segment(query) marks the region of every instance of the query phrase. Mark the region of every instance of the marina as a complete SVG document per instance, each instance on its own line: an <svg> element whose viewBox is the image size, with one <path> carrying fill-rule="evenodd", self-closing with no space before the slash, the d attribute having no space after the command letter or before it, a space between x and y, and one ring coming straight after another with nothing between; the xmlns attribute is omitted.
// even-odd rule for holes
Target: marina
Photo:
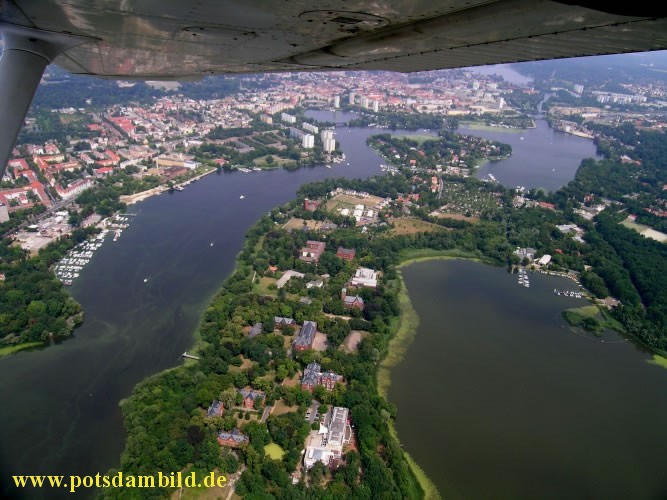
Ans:
<svg viewBox="0 0 667 500"><path fill-rule="evenodd" d="M90 261L93 257L94 253L101 248L109 233L113 232L113 242L117 241L122 234L123 230L129 227L129 217L137 214L119 214L101 221L97 226L101 228L101 232L88 240L78 244L63 257L54 267L55 276L66 286L72 286L75 279L79 277L82 270Z"/></svg>

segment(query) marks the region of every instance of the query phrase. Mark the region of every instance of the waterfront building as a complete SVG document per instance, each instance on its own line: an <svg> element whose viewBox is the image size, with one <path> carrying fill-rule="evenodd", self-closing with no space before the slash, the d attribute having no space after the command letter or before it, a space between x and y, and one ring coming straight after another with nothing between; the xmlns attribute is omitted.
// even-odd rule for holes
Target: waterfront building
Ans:
<svg viewBox="0 0 667 500"><path fill-rule="evenodd" d="M332 138L328 138L323 141L323 148L325 153L330 153L334 151L336 146L336 140Z"/></svg>
<svg viewBox="0 0 667 500"><path fill-rule="evenodd" d="M378 273L372 269L366 268L358 268L355 274L350 281L350 286L373 288L377 288L377 281Z"/></svg>

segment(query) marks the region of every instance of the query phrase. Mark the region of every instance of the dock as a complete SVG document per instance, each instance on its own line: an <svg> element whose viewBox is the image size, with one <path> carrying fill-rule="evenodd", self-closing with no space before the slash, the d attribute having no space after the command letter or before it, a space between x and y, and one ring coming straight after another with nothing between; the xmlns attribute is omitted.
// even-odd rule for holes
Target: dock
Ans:
<svg viewBox="0 0 667 500"><path fill-rule="evenodd" d="M186 350L181 356L183 358L197 360L198 360L201 358L188 354Z"/></svg>

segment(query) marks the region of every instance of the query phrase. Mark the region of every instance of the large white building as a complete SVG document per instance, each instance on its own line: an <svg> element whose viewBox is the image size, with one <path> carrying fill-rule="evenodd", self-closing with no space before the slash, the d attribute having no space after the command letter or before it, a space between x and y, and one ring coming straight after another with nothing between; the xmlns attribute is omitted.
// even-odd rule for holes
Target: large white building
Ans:
<svg viewBox="0 0 667 500"><path fill-rule="evenodd" d="M314 134L316 134L319 132L319 128L316 126L312 124L308 123L303 123L302 128L305 130Z"/></svg>
<svg viewBox="0 0 667 500"><path fill-rule="evenodd" d="M296 117L287 113L281 113L281 120L286 123L293 124L296 122Z"/></svg>
<svg viewBox="0 0 667 500"><path fill-rule="evenodd" d="M328 466L332 459L337 460L341 458L342 454L343 446L351 441L352 435L352 430L349 421L349 409L341 407L335 407L326 415L324 423L320 424L320 428L316 436L309 439L309 443L306 447L304 455L304 465L306 469L312 468L318 461Z"/></svg>
<svg viewBox="0 0 667 500"><path fill-rule="evenodd" d="M371 269L367 268L359 268L355 273L355 274L350 281L350 285L354 286L358 286L372 288L377 288L377 272Z"/></svg>
<svg viewBox="0 0 667 500"><path fill-rule="evenodd" d="M320 134L320 135L322 142L325 142L326 139L330 139L333 138L333 130L329 129L324 129Z"/></svg>
<svg viewBox="0 0 667 500"><path fill-rule="evenodd" d="M340 96L334 96L333 107L335 108L339 108L340 106Z"/></svg>
<svg viewBox="0 0 667 500"><path fill-rule="evenodd" d="M313 148L314 146L314 136L311 134L304 134L302 138L302 147L308 149Z"/></svg>
<svg viewBox="0 0 667 500"><path fill-rule="evenodd" d="M323 144L324 152L326 153L330 153L334 151L336 146L336 142L335 139L331 138L326 138L328 139L324 139Z"/></svg>
<svg viewBox="0 0 667 500"><path fill-rule="evenodd" d="M373 100L375 101L372 101L372 110L375 112L379 112L379 103L377 100Z"/></svg>
<svg viewBox="0 0 667 500"><path fill-rule="evenodd" d="M349 96L349 103L350 105L354 105L355 103L356 94L354 93L350 93Z"/></svg>

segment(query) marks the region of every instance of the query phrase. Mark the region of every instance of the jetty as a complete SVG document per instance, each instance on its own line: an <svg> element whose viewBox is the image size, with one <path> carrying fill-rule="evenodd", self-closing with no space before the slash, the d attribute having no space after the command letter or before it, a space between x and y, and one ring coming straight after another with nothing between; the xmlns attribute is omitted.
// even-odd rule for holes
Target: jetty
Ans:
<svg viewBox="0 0 667 500"><path fill-rule="evenodd" d="M198 360L201 358L188 354L186 350L181 356L183 358L197 360Z"/></svg>

